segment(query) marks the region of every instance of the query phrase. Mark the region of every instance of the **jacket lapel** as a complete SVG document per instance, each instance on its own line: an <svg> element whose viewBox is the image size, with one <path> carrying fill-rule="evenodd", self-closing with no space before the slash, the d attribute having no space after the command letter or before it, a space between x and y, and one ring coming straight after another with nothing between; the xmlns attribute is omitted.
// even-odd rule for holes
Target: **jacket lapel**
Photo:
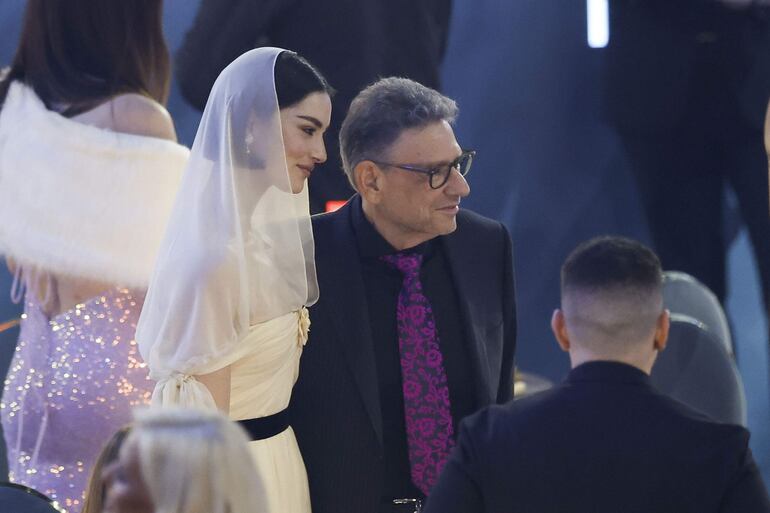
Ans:
<svg viewBox="0 0 770 513"><path fill-rule="evenodd" d="M377 378L377 372L367 302L358 250L351 222L351 209L355 202L351 201L340 209L332 227L333 232L324 247L325 274L319 276L321 294L329 308L343 352L360 393L365 407L382 450L383 440L381 410Z"/></svg>
<svg viewBox="0 0 770 513"><path fill-rule="evenodd" d="M463 236L460 216L458 216L458 228L452 233L441 238L452 276L464 328L464 333L473 371L476 396L477 407L482 407L495 402L496 396L490 384L490 377L486 347L484 343L484 333L479 321L484 318L482 311L486 304L483 292L477 286L473 271L475 264L473 252L469 249L473 247Z"/></svg>

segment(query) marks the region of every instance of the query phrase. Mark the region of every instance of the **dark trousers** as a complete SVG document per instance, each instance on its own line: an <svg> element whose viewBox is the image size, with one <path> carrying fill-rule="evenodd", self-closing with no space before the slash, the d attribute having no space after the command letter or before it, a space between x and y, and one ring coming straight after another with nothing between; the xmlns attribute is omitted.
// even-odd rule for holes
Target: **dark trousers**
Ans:
<svg viewBox="0 0 770 513"><path fill-rule="evenodd" d="M742 219L748 229L759 271L766 312L770 306L770 208L768 202L768 160L765 151L761 129L750 124L744 117L734 84L734 78L745 74L745 65L739 57L742 41L739 30L727 30L730 26L723 26L713 42L700 44L693 59L688 91L681 99L685 102L683 114L674 124L651 134L621 133L636 179L654 243L664 269L684 271L704 282L723 303L726 295L726 245L723 218L724 189L729 184L737 195Z"/></svg>
<svg viewBox="0 0 770 513"><path fill-rule="evenodd" d="M684 271L704 282L723 301L726 294L725 266L726 249L723 221L723 192L727 183L733 188L737 196L743 221L747 226L760 272L762 291L766 308L770 305L770 223L768 200L768 164L761 133L735 122L716 126L699 126L691 124L663 137L648 137L624 135L623 139L639 188L655 247L664 269Z"/></svg>

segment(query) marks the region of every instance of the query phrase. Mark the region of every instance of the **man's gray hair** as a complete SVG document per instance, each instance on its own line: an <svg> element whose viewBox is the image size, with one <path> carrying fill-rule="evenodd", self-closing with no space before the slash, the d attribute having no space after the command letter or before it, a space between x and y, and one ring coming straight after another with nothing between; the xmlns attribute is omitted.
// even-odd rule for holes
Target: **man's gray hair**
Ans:
<svg viewBox="0 0 770 513"><path fill-rule="evenodd" d="M340 152L344 170L354 189L356 188L353 173L355 166L363 160L381 159L386 151L398 138L404 130L424 127L430 124L442 121L453 123L459 113L455 101L426 86L405 78L390 77L381 79L360 92L352 102L340 130Z"/></svg>

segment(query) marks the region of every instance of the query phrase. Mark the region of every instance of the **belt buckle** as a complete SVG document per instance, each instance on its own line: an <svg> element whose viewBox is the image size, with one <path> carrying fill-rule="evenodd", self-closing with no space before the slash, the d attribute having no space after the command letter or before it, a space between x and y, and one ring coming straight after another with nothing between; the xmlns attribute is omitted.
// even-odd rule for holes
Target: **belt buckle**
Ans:
<svg viewBox="0 0 770 513"><path fill-rule="evenodd" d="M413 513L421 513L422 509L422 502L420 499L408 498L399 498L397 499L393 499L392 502L395 505L412 505L414 509L413 508Z"/></svg>

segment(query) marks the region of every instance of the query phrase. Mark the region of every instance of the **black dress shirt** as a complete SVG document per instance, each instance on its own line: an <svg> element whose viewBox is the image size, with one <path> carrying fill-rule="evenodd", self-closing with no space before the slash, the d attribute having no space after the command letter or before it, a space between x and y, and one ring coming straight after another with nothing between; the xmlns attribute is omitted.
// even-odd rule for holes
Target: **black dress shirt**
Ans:
<svg viewBox="0 0 770 513"><path fill-rule="evenodd" d="M406 437L396 313L398 298L403 282L402 274L379 258L397 252L376 230L364 215L359 203L353 214L353 227L361 260L375 355L383 424L384 474L383 498L414 498L423 496L411 481ZM430 302L434 314L439 343L447 376L455 435L459 421L476 409L471 371L468 365L468 354L455 289L440 239L433 239L403 252L415 252L424 255L420 276L425 295Z"/></svg>

